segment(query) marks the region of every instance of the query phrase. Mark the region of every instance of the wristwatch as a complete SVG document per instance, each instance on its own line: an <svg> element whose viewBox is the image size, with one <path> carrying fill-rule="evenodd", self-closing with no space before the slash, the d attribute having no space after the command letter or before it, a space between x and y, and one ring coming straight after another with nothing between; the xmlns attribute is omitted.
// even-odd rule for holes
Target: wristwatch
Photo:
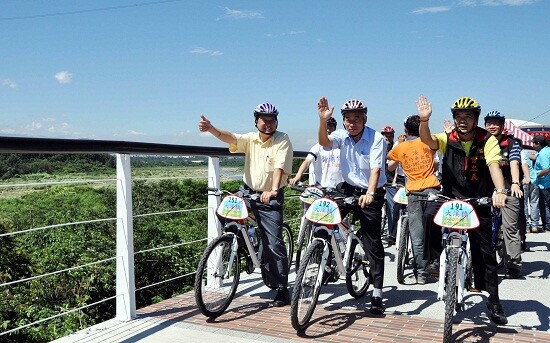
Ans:
<svg viewBox="0 0 550 343"><path fill-rule="evenodd" d="M507 194L508 192L508 190L503 188L499 189L495 189L495 193L500 194Z"/></svg>
<svg viewBox="0 0 550 343"><path fill-rule="evenodd" d="M370 195L374 197L375 196L375 192L366 192L366 195Z"/></svg>

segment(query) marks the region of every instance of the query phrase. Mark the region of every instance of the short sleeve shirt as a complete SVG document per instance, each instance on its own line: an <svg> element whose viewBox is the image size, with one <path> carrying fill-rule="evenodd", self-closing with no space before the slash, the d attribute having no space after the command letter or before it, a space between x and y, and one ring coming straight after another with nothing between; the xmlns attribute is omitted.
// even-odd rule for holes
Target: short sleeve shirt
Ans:
<svg viewBox="0 0 550 343"><path fill-rule="evenodd" d="M436 177L434 173L434 152L424 143L418 138L407 140L406 141L394 147L388 154L388 159L400 162L407 179L405 186L407 191L421 191L430 188L436 188L440 186L440 182Z"/></svg>
<svg viewBox="0 0 550 343"><path fill-rule="evenodd" d="M541 171L548 169L550 169L550 146L546 146L539 151L536 159L534 168L537 174ZM539 188L546 189L550 189L550 174L540 177L537 176L536 182Z"/></svg>
<svg viewBox="0 0 550 343"><path fill-rule="evenodd" d="M343 181L342 176L340 162L340 150L337 148L328 148L324 147L319 144L315 144L310 150L306 158L308 160L312 162L310 166L310 173L313 166L313 175L314 173L313 181L309 184L318 184L323 187L328 187L335 188L337 184Z"/></svg>
<svg viewBox="0 0 550 343"><path fill-rule="evenodd" d="M277 130L267 141L262 142L260 138L259 132L251 132L244 134L235 134L238 143L229 145L229 151L232 153L245 153L245 162L243 180L249 187L256 191L269 191L272 189L273 173L275 169L283 169L283 175L280 186L287 186L287 177L292 171L292 167L293 151L291 142L287 134Z"/></svg>
<svg viewBox="0 0 550 343"><path fill-rule="evenodd" d="M378 132L367 126L366 125L363 134L357 143L349 135L347 131L342 129L332 132L330 136L333 142L333 148L340 148L340 164L344 181L353 186L364 188L368 188L369 179L373 169L380 169L378 183L375 188L381 188L386 182L385 170L386 158L386 143L384 137Z"/></svg>
<svg viewBox="0 0 550 343"><path fill-rule="evenodd" d="M484 154L487 166L488 166L494 163L500 163L501 159L501 150L497 139L492 135L486 142L484 146ZM447 133L443 132L434 135L438 143L438 152L445 153L447 142ZM460 143L467 154L468 154L472 144L472 141L466 142L460 141Z"/></svg>

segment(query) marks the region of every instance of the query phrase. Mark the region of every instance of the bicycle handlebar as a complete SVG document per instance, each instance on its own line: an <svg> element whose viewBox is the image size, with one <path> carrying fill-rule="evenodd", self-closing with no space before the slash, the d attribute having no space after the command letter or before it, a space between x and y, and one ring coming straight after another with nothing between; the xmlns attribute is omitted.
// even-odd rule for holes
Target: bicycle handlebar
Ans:
<svg viewBox="0 0 550 343"><path fill-rule="evenodd" d="M422 199L425 201L442 202L453 200L458 200L470 203L474 203L480 205L486 205L488 206L492 204L492 197L466 198L453 198L445 196L441 194L435 194L431 193L427 194L419 192L412 191L408 194L426 197L426 199Z"/></svg>

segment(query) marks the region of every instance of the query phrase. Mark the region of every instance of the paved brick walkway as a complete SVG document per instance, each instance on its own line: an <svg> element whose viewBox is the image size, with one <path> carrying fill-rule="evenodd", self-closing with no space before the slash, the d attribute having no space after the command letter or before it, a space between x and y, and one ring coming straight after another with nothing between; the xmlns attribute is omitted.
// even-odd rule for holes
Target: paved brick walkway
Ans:
<svg viewBox="0 0 550 343"><path fill-rule="evenodd" d="M284 340L324 342L441 342L443 328L442 321L424 317L388 314L379 317L370 315L365 309L346 307L329 309L317 306L311 324L303 334L298 335L291 325L289 317L290 307L277 308L269 306L269 300L244 295L235 298L226 313L215 320L209 320L200 313L195 304L194 294L190 292L139 310L140 319L153 318L157 320L166 320L173 323L186 323L208 328L226 329L241 332L252 333ZM506 327L498 327L492 324L478 325L464 321L452 327L456 342L550 342L550 333L546 332ZM259 336L255 341L266 341Z"/></svg>

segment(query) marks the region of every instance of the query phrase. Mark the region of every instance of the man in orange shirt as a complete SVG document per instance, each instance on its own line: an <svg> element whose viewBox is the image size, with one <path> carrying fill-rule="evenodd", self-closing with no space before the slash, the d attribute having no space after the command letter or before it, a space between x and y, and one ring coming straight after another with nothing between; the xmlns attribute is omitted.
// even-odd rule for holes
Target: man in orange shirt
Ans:
<svg viewBox="0 0 550 343"><path fill-rule="evenodd" d="M389 161L388 169L393 170L401 163L407 181L405 185L407 192L420 192L426 195L408 194L408 219L414 257L416 264L417 284L425 284L428 274L426 270L428 263L434 256L430 256L429 241L429 234L425 231L431 227L430 222L424 214L428 213L434 215L438 207L437 203L424 201L428 193L440 193L440 183L434 173L434 151L419 139L419 115L413 115L406 118L404 126L406 139L403 143L397 145L389 152L387 157Z"/></svg>

